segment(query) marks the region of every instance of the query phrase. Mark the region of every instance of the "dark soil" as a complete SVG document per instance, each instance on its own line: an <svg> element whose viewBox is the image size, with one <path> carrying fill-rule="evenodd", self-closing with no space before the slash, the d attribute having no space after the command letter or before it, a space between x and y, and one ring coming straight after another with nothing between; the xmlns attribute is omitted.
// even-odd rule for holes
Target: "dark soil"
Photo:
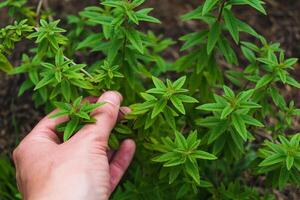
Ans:
<svg viewBox="0 0 300 200"><path fill-rule="evenodd" d="M0 152L10 153L17 142L29 132L36 122L40 119L43 114L43 110L36 108L31 100L31 96L27 93L19 98L17 95L19 86L25 78L22 76L16 76L10 77L0 72ZM289 57L300 57L300 1L290 0L265 0L268 16L263 16L250 8L236 8L239 17L253 26L258 32L263 34L269 41L280 42ZM146 7L154 7L153 15L162 21L162 25L147 25L142 27L143 30L151 29L155 32L177 40L181 35L201 28L203 25L196 22L181 22L180 16L196 7L202 1L196 0L148 0ZM71 0L50 0L48 6L60 16L64 16L68 14L76 14L87 5L95 5L100 1L94 0L83 1ZM278 199L300 199L300 192L295 189L289 189L282 193L274 191ZM284 89L287 99L294 99L300 107L300 95L298 91L292 91L289 87ZM173 46L168 52L170 58L175 60L179 55L179 44ZM21 53L27 46L21 46L14 54L15 64L18 64ZM294 77L300 81L300 66L298 65L293 73ZM3 11L0 15L0 27L6 24L5 18L6 14ZM30 0L31 4L35 7L37 6L37 0Z"/></svg>

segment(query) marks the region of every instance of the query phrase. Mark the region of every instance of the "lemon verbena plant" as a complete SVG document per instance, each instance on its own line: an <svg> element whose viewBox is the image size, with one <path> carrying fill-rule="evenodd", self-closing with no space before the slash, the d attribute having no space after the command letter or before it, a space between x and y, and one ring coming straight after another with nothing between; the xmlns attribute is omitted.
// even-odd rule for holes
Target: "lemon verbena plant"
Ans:
<svg viewBox="0 0 300 200"><path fill-rule="evenodd" d="M76 15L69 15L61 21L51 11L40 5L37 13L23 0L14 1L6 0L0 3L0 8L8 8L9 12L7 26L0 28L0 69L10 75L23 74L24 80L19 89L19 95L29 93L37 106L43 106L47 112L57 107L59 111L51 117L68 116L69 120L57 127L57 132L63 132L65 142L85 124L95 122L89 114L103 103L93 104L83 100L83 97L98 96L105 90L119 90L125 98L125 104L131 105L132 112L114 129L109 142L111 148L118 148L119 140L130 137L137 142L137 151L134 161L122 183L112 195L111 199L161 200L176 199L275 199L272 188L283 189L290 185L300 187L300 137L293 125L300 114L296 101L285 99L285 88L300 89L300 83L291 75L298 58L287 58L279 43L269 42L245 21L241 20L235 11L235 7L243 6L263 15L267 14L263 0L206 0L193 10L181 17L182 22L191 21L201 24L203 28L177 38L170 39L150 31L141 31L145 24L151 23L163 27L163 22L151 15L152 8L144 7L145 0L104 0L85 8ZM163 53L176 42L181 46L179 58L174 61ZM19 58L14 55L17 43L24 43L30 47ZM254 180L265 180L264 191L260 190ZM251 37L251 41L242 39Z"/></svg>

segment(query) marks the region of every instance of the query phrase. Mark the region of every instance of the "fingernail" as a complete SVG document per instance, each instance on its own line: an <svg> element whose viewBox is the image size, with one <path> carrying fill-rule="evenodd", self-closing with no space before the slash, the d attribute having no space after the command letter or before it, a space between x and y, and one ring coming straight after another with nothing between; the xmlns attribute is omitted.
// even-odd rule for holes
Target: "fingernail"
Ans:
<svg viewBox="0 0 300 200"><path fill-rule="evenodd" d="M131 112L131 109L128 107L121 107L120 109L121 113L125 115Z"/></svg>
<svg viewBox="0 0 300 200"><path fill-rule="evenodd" d="M122 96L119 92L115 91L107 91L109 92L105 92L101 97L100 100L105 102L114 103L112 104L119 105L120 103L121 100L122 102Z"/></svg>

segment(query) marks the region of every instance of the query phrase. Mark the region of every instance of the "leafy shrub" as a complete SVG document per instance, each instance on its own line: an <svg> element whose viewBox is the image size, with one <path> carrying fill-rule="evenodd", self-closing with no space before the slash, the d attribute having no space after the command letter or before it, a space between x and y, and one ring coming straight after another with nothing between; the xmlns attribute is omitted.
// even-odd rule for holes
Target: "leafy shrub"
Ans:
<svg viewBox="0 0 300 200"><path fill-rule="evenodd" d="M104 0L99 4L86 8L77 15L69 15L63 24L69 31L62 28L59 20L52 20L47 9L38 14L33 12L31 8L25 6L26 0L16 1L5 0L0 6L9 8L11 18L17 21L0 29L0 68L10 74L25 74L26 78L19 90L19 96L29 90L36 105L45 107L48 111L56 107L61 110L55 117L69 115L71 120L57 127L57 131L64 132L65 141L85 124L94 122L89 114L98 104L79 104L84 96L98 96L105 90L119 90L125 97L125 104L131 105L132 111L123 122L117 125L111 136L109 143L111 148L118 148L119 141L127 137L133 138L137 143L137 154L125 180L116 190L111 199L274 199L270 193L272 187L283 189L289 184L300 186L299 134L289 134L293 128L293 121L300 113L293 101L287 102L282 93L283 88L289 86L300 89L300 84L289 74L298 60L294 58L285 58L284 52L279 43L270 43L245 22L237 18L233 8L240 6L249 6L261 13L266 14L263 0L207 0L194 10L181 17L183 21L193 20L208 25L203 29L180 37L182 56L175 61L165 58L163 52L176 42L171 39L157 36L151 31L145 33L138 30L141 23L161 23L149 14L153 8L140 8L145 0ZM15 43L30 39L32 48L22 54L21 65L13 67L9 60L15 49ZM258 191L252 180L266 178L264 193ZM255 42L243 41L244 35L248 35ZM41 17L39 24L32 19ZM239 49L242 54L238 56Z"/></svg>
<svg viewBox="0 0 300 200"><path fill-rule="evenodd" d="M21 195L19 194L18 189L16 184L15 175L15 170L12 165L9 159L4 155L0 155L0 172L1 170L0 179L0 199L10 200L21 199Z"/></svg>

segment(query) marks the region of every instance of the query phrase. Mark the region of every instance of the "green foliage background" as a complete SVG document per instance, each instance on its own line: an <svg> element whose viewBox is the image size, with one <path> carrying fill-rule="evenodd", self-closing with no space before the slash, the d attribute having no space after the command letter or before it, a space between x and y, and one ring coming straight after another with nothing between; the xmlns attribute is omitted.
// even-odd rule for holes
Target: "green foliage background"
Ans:
<svg viewBox="0 0 300 200"><path fill-rule="evenodd" d="M181 17L183 21L195 20L207 24L206 28L180 37L182 55L176 62L163 57L165 49L176 43L172 39L156 36L152 31L142 32L138 29L142 23L160 23L159 19L152 17L150 13L152 9L141 7L145 0L105 0L84 9L77 15L69 15L62 25L50 11L44 10L36 12L26 4L26 0L7 0L0 3L0 8L7 7L14 23L0 29L0 69L10 74L25 74L27 78L19 88L19 96L28 90L31 94L36 106L43 106L48 112L57 106L61 112L55 116L70 115L70 121L57 127L57 131L64 132L64 141L69 138L86 123L94 122L89 114L98 104L80 104L82 97L89 96L99 96L105 90L118 90L124 95L126 105L131 105L132 111L115 129L109 142L111 148L117 149L120 140L130 137L137 142L137 152L133 163L123 182L110 199L156 199L274 199L271 188L283 189L290 184L300 187L300 134L287 134L292 128L292 119L300 114L293 101L287 102L279 90L286 84L299 90L300 84L289 74L299 59L287 58L279 43L270 43L245 22L237 18L233 9L238 6L248 6L265 15L264 1L258 0L207 0L194 10ZM15 43L30 39L33 47L23 53L20 66L13 66L10 62L10 55L14 53ZM265 178L265 189L262 194L251 181L249 176L255 179ZM241 34L250 35L257 42L241 41ZM248 64L241 63L235 49L239 49ZM77 54L84 58L84 62L77 64ZM16 193L15 189L10 191L3 187L6 192ZM221 65L220 60L226 63L226 67ZM275 124L269 121L275 118ZM89 58L92 53L96 58Z"/></svg>

